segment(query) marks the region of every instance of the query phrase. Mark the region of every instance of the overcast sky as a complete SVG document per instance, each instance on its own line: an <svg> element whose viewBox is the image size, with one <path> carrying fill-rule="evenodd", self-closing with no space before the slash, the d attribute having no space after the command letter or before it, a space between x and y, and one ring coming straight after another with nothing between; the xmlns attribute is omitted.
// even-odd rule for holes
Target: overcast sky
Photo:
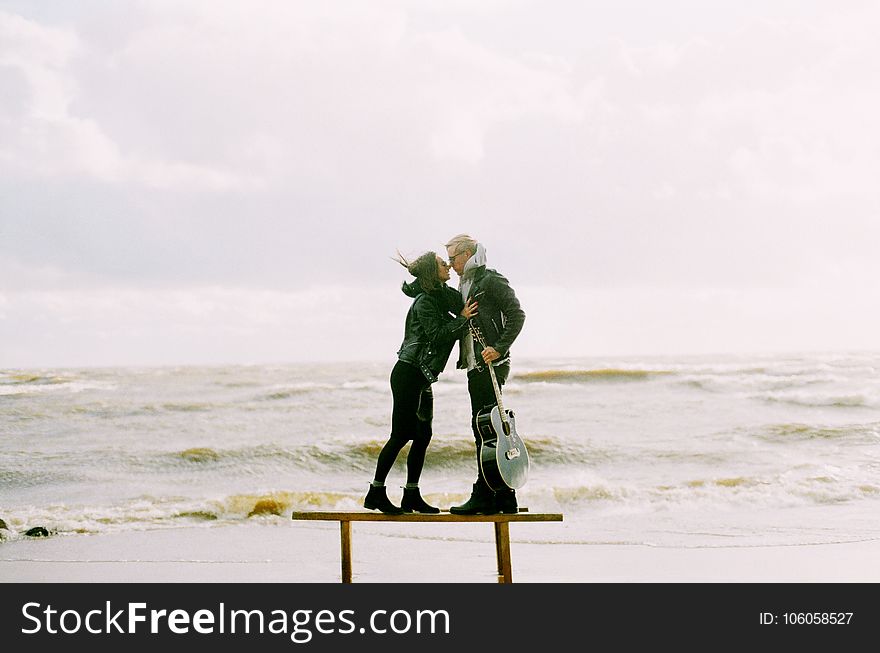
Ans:
<svg viewBox="0 0 880 653"><path fill-rule="evenodd" d="M445 0L381 1L0 0L0 367L193 363L248 363L362 359L394 361L409 300L398 289L408 275L389 257L438 250L453 234L468 232L487 246L489 263L510 279L528 316L513 357L880 350L880 4L870 1L609 1Z"/></svg>

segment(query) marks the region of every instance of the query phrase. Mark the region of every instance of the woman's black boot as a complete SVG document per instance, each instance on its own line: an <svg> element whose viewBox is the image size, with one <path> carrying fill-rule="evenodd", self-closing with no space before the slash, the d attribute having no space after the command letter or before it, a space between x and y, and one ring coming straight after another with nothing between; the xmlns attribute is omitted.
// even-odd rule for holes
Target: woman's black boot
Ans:
<svg viewBox="0 0 880 653"><path fill-rule="evenodd" d="M375 486L371 484L363 504L365 508L369 509L378 510L385 514L396 515L404 514L404 510L396 506L388 499L385 486Z"/></svg>
<svg viewBox="0 0 880 653"><path fill-rule="evenodd" d="M401 504L401 509L408 513L413 512L431 514L436 514L440 512L439 508L430 505L424 501L420 494L419 487L414 488L404 488Z"/></svg>

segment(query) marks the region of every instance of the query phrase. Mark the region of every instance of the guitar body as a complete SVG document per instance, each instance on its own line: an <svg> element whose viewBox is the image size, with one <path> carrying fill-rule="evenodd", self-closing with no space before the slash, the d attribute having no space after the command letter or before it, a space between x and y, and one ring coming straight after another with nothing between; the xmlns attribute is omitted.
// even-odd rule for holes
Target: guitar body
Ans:
<svg viewBox="0 0 880 653"><path fill-rule="evenodd" d="M476 418L477 428L482 440L480 454L480 464L483 475L492 490L517 489L523 486L528 478L529 466L529 456L525 444L516 432L514 415L513 411L506 411L507 419L507 429L501 417L498 405L479 411Z"/></svg>

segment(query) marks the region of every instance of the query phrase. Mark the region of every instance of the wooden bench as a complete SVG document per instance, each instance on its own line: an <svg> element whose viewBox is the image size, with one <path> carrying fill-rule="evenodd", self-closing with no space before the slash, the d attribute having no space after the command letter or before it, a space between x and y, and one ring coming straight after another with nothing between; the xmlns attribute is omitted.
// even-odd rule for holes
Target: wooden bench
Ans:
<svg viewBox="0 0 880 653"><path fill-rule="evenodd" d="M514 514L476 515L472 516L458 515L448 513L430 514L410 513L402 515L390 515L374 512L306 511L292 513L292 520L340 521L341 538L341 583L352 583L351 530L351 521L424 522L454 522L459 523L490 522L494 524L498 578L498 583L512 583L512 578L509 535L509 522L536 522L563 521L563 515L558 513L531 513L524 511Z"/></svg>

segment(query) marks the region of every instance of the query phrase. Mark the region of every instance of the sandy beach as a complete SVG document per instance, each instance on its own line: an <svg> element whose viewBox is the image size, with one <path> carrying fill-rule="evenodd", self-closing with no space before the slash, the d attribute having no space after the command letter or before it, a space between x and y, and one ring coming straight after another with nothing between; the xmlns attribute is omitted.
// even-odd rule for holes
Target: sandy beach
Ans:
<svg viewBox="0 0 880 653"><path fill-rule="evenodd" d="M238 526L162 529L98 535L69 535L38 539L19 539L0 543L0 582L212 582L333 583L340 581L340 537L337 523L296 523L284 524L246 524ZM880 541L784 546L703 547L699 548L529 542L533 524L511 525L511 548L514 583L669 583L690 582L733 583L746 582L773 583L880 582ZM353 582L496 583L495 553L490 524L394 524L357 522L353 526Z"/></svg>

